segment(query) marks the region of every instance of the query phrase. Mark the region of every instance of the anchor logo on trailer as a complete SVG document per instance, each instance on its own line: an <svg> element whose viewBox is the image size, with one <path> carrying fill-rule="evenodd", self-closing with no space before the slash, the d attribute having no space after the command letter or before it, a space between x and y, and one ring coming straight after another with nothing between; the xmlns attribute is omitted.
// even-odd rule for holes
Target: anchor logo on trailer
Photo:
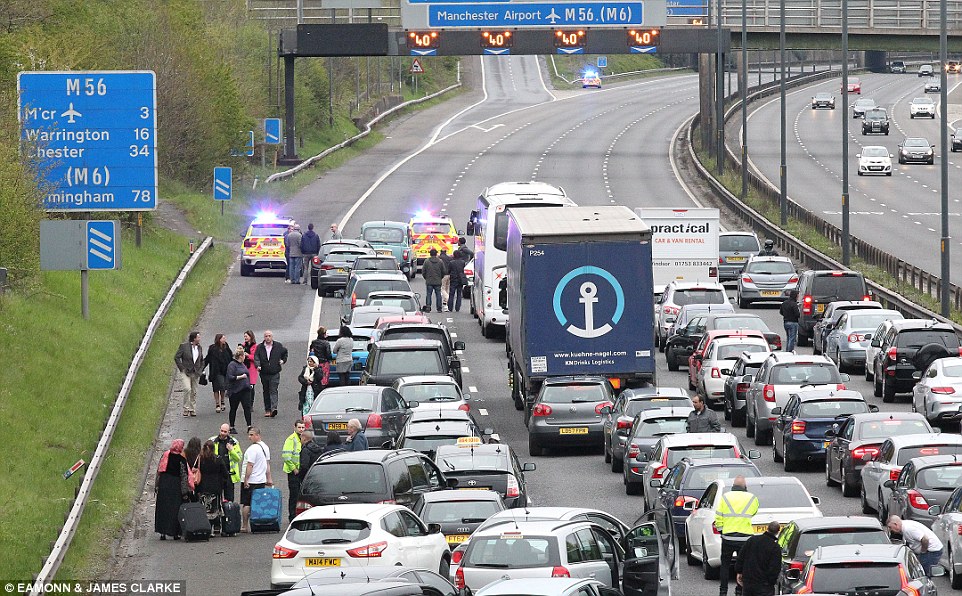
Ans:
<svg viewBox="0 0 962 596"><path fill-rule="evenodd" d="M623 288L610 272L595 266L584 266L572 270L561 279L555 289L553 297L553 307L556 318L566 331L578 337L585 338L597 338L609 333L619 322L623 314L625 303ZM611 286L614 291L616 299L616 305L610 321L605 323L599 327L595 327L595 305L599 302L597 284L592 281L582 281L579 290L580 294L579 303L584 304L584 328L579 328L574 323L569 324L561 305L561 299L564 292L569 283L579 276L591 276L600 278Z"/></svg>

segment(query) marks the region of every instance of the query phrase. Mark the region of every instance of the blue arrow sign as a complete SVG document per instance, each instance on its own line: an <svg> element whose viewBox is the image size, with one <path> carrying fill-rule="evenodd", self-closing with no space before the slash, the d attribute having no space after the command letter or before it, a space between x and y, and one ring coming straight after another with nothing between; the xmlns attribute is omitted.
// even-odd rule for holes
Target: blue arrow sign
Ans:
<svg viewBox="0 0 962 596"><path fill-rule="evenodd" d="M214 167L213 196L214 200L231 200L232 196L232 167Z"/></svg>
<svg viewBox="0 0 962 596"><path fill-rule="evenodd" d="M266 144L281 144L281 119L277 118L264 118L264 136Z"/></svg>
<svg viewBox="0 0 962 596"><path fill-rule="evenodd" d="M120 264L120 227L118 221L87 221L86 226L86 269L93 270L105 270L118 269Z"/></svg>
<svg viewBox="0 0 962 596"><path fill-rule="evenodd" d="M45 186L43 208L48 211L126 211L155 209L157 196L156 107L155 73L147 71L100 71L52 72L21 72L18 76L18 112L24 156L34 163Z"/></svg>
<svg viewBox="0 0 962 596"><path fill-rule="evenodd" d="M584 54L584 48L578 47L580 48L556 48L558 54L565 55Z"/></svg>
<svg viewBox="0 0 962 596"><path fill-rule="evenodd" d="M483 55L510 55L510 48L482 48Z"/></svg>
<svg viewBox="0 0 962 596"><path fill-rule="evenodd" d="M437 49L432 48L430 49L410 49L410 56L437 56Z"/></svg>
<svg viewBox="0 0 962 596"><path fill-rule="evenodd" d="M469 4L432 4L428 6L428 27L457 28L526 27L643 25L644 2L577 2Z"/></svg>
<svg viewBox="0 0 962 596"><path fill-rule="evenodd" d="M630 53L657 53L657 46L630 46Z"/></svg>

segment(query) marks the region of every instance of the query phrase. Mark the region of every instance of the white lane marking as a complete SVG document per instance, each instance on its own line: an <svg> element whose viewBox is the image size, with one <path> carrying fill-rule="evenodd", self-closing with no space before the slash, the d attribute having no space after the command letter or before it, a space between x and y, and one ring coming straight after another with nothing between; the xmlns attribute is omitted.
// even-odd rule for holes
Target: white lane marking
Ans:
<svg viewBox="0 0 962 596"><path fill-rule="evenodd" d="M323 297L316 294L311 316L311 325L308 331L309 334L308 339L308 347L316 336L316 331L319 326L319 321L322 309L322 305Z"/></svg>
<svg viewBox="0 0 962 596"><path fill-rule="evenodd" d="M480 415L485 416L489 415L486 409L480 408L478 411Z"/></svg>
<svg viewBox="0 0 962 596"><path fill-rule="evenodd" d="M456 338L458 337L457 333L451 332L450 334L452 338Z"/></svg>
<svg viewBox="0 0 962 596"><path fill-rule="evenodd" d="M453 318L451 317L447 317L446 320L446 322L451 323L453 322Z"/></svg>
<svg viewBox="0 0 962 596"><path fill-rule="evenodd" d="M470 373L470 369L468 367L464 366L462 366L461 371L465 373Z"/></svg>
<svg viewBox="0 0 962 596"><path fill-rule="evenodd" d="M475 386L469 386L469 392L473 393L477 393L478 391L477 387Z"/></svg>
<svg viewBox="0 0 962 596"><path fill-rule="evenodd" d="M538 76L543 88L548 95L552 98L552 101L556 101L558 98L550 91L545 82L542 74L541 69L540 57L535 56L535 61L537 65L537 69ZM545 63L545 68L547 68L547 63Z"/></svg>

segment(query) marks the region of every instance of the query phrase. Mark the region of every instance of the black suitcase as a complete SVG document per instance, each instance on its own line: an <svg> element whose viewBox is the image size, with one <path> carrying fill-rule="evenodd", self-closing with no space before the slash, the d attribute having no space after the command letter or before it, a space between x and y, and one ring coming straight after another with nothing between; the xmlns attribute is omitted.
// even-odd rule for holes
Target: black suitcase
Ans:
<svg viewBox="0 0 962 596"><path fill-rule="evenodd" d="M207 516L206 507L201 503L188 502L181 505L179 512L179 517L182 535L186 541L190 541L209 540L211 536L211 526Z"/></svg>
<svg viewBox="0 0 962 596"><path fill-rule="evenodd" d="M235 502L231 501L227 501L222 504L223 515L221 519L221 536L233 536L239 533L241 529L242 519L240 506Z"/></svg>

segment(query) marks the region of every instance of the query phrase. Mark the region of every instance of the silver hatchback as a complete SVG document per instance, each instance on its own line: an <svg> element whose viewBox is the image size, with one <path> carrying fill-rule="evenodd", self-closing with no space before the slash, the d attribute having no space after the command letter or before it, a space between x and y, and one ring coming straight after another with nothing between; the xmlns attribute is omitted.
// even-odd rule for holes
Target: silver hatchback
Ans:
<svg viewBox="0 0 962 596"><path fill-rule="evenodd" d="M601 448L604 444L602 409L613 405L614 393L609 381L603 377L557 377L546 380L533 403L528 423L529 455L541 456L545 447L589 447Z"/></svg>
<svg viewBox="0 0 962 596"><path fill-rule="evenodd" d="M761 248L757 235L753 232L724 232L719 235L719 282L730 281L737 279L749 259L757 255Z"/></svg>
<svg viewBox="0 0 962 596"><path fill-rule="evenodd" d="M792 262L788 257L772 256L755 256L749 260L738 280L737 300L740 308L748 308L754 301L771 300L783 300L787 295L788 291L796 289L799 277Z"/></svg>

